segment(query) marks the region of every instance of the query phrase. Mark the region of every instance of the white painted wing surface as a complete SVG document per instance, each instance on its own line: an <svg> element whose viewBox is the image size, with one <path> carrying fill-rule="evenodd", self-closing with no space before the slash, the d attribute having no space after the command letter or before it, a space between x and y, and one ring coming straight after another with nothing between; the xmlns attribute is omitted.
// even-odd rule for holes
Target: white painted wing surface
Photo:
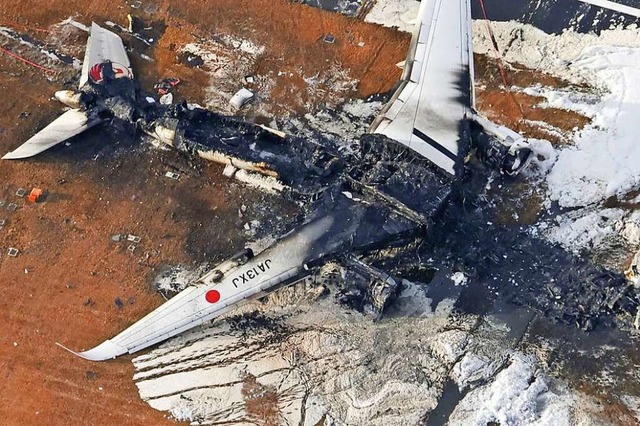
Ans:
<svg viewBox="0 0 640 426"><path fill-rule="evenodd" d="M85 112L78 109L73 109L64 113L27 141L15 150L6 154L2 159L21 159L34 156L76 135L99 123L101 120L89 120Z"/></svg>
<svg viewBox="0 0 640 426"><path fill-rule="evenodd" d="M414 33L401 85L372 127L372 133L380 133L398 141L419 153L449 173L455 174L454 166L461 161L462 142L460 131L462 122L470 111L473 96L472 92L471 31L470 0L423 0L420 7L418 24Z"/></svg>
<svg viewBox="0 0 640 426"><path fill-rule="evenodd" d="M71 352L88 360L97 361L110 359L126 353L133 353L165 340L197 326L204 324L253 298L263 295L265 291L300 275L304 270L303 266L313 251L314 245L333 223L333 218L327 217L305 225L300 231L287 237L275 246L266 250L245 264L225 275L221 282L188 287L177 295L115 337L106 341L94 348L84 352Z"/></svg>
<svg viewBox="0 0 640 426"><path fill-rule="evenodd" d="M640 18L640 9L615 2L607 0L579 0L585 3L615 11L632 16Z"/></svg>
<svg viewBox="0 0 640 426"><path fill-rule="evenodd" d="M92 22L90 36L87 42L87 46L83 63L82 71L78 87L82 88L89 81L89 72L93 66L107 62L119 65L128 70L128 75L132 77L132 72L130 62L121 38L114 33L99 26Z"/></svg>

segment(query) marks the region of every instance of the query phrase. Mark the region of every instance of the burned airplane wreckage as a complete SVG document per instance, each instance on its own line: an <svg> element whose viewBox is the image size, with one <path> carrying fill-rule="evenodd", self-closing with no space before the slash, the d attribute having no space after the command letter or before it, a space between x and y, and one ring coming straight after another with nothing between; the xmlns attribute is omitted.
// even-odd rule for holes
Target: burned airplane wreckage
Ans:
<svg viewBox="0 0 640 426"><path fill-rule="evenodd" d="M126 137L142 132L182 152L226 165L225 174L283 194L304 205L304 221L259 254L247 249L212 270L120 334L79 355L95 362L138 351L210 321L243 303L318 272L328 261L341 265L349 282L337 295L339 300L378 317L400 289L403 266L416 263L416 256L428 249L445 264L451 260L442 250L458 255L463 247L476 255L476 264L482 266L482 256L492 257L472 245L478 237L459 231L460 220L452 219L452 210L467 208L469 166L473 151L481 162L506 174L517 174L531 160L532 152L517 134L477 116L472 108L473 98L470 57L470 14L468 1L423 0L418 23L401 86L372 127L372 133L361 136L355 147L338 146L321 138L309 140L241 121L183 103L169 106L136 101L133 74L120 37L93 24L78 92L57 92L56 97L72 108L4 159L30 157L101 122L110 124ZM636 315L638 292L616 279L600 280L605 274L584 267L585 274L598 277L595 291L609 308L604 315ZM513 296L513 300L547 313L551 309L535 298ZM535 284L554 275L545 268ZM460 55L436 56L455 48ZM591 323L573 319L586 329ZM615 301L609 293L618 286ZM579 286L583 276L579 274L574 283ZM454 230L451 238L445 237L448 229ZM434 60L441 60L439 68L432 65ZM513 240L504 247L518 246Z"/></svg>

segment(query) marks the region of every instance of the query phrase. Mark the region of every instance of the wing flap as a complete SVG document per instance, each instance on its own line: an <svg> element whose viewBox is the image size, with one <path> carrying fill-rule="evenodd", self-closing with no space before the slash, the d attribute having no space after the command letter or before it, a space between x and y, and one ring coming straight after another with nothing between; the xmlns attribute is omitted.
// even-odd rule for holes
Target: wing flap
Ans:
<svg viewBox="0 0 640 426"><path fill-rule="evenodd" d="M82 132L99 123L101 120L90 120L85 112L78 109L73 109L64 113L27 141L12 152L7 153L2 159L20 159L32 157Z"/></svg>

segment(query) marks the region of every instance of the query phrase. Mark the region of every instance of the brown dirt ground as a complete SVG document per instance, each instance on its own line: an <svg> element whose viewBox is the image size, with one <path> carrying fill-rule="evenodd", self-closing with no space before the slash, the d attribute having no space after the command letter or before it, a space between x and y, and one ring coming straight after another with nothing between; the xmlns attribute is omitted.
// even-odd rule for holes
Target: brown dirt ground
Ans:
<svg viewBox="0 0 640 426"><path fill-rule="evenodd" d="M247 417L253 421L256 425L275 426L282 423L278 410L278 394L276 390L268 386L264 386L258 382L255 376L251 375L247 375L243 381L242 395L244 396L246 405Z"/></svg>
<svg viewBox="0 0 640 426"><path fill-rule="evenodd" d="M476 105L479 111L492 120L515 130L527 137L546 139L557 145L570 142L542 127L523 120L545 122L563 132L570 133L575 129L581 129L590 122L589 118L575 112L556 108L543 108L539 106L545 102L545 98L528 95L519 90L538 84L553 88L565 88L572 87L570 83L546 74L527 69L517 64L505 67L507 83L515 88L506 92L498 67L496 60L485 55L475 55L474 62L476 78ZM582 90L586 88L576 88Z"/></svg>

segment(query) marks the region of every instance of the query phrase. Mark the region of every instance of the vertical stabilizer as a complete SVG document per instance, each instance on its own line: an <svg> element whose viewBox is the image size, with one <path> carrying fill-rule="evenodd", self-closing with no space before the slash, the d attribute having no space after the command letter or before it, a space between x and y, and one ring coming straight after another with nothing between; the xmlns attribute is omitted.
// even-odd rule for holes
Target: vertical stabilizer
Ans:
<svg viewBox="0 0 640 426"><path fill-rule="evenodd" d="M95 67L108 62L112 64L117 77L121 77L133 78L130 62L121 38L114 33L101 27L92 22L90 36L88 40L84 58L82 71L78 87L82 88L88 81L93 72L97 71Z"/></svg>

